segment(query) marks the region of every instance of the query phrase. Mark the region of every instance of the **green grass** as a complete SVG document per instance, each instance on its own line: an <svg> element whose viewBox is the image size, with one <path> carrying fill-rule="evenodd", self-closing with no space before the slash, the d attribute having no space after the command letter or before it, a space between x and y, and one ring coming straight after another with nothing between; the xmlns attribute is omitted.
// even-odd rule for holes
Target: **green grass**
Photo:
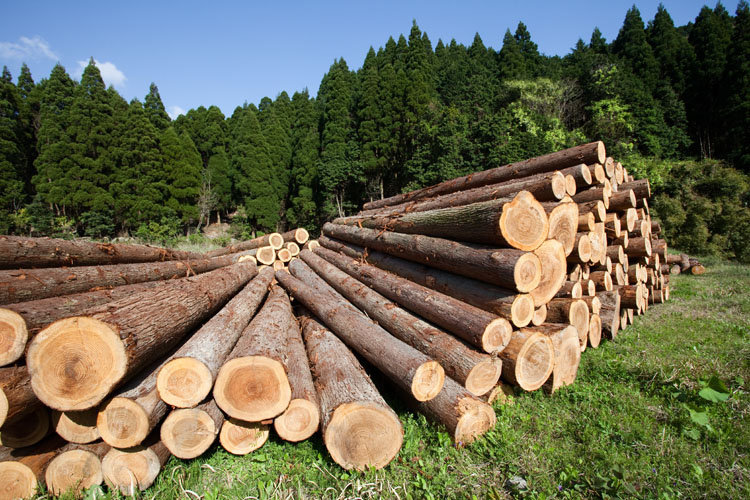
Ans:
<svg viewBox="0 0 750 500"><path fill-rule="evenodd" d="M518 394L510 405L496 406L498 425L481 440L465 448L454 449L446 432L405 409L395 397L388 398L402 419L405 432L404 446L395 460L383 470L361 473L344 471L331 460L319 436L299 444L284 443L273 436L265 446L247 457L234 457L217 447L192 462L171 459L153 487L143 493L143 498L401 498L617 498L750 498L750 396L747 391L750 374L750 267L710 261L704 276L674 276L671 302L653 307L615 340L583 353L577 382L550 397L541 392ZM726 401L712 402L698 395L713 376L724 382L731 394ZM512 491L504 485L513 476L524 478L529 489Z"/></svg>

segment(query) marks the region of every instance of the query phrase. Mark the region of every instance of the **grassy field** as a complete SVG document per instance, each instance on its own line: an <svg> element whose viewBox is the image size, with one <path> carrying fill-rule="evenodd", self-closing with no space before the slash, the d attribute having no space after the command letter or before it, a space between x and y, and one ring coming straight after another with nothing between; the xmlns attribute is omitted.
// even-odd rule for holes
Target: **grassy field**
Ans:
<svg viewBox="0 0 750 500"><path fill-rule="evenodd" d="M186 462L172 458L151 489L142 494L144 498L191 498L208 500L222 498L580 498L750 498L750 394L750 267L710 261L706 275L673 277L671 303L654 306L613 342L603 342L598 350L588 349L583 355L576 383L550 397L540 391L516 395L510 404L496 406L498 425L480 441L457 450L444 431L405 409L396 398L387 398L402 419L405 431L404 446L396 459L384 470L361 473L342 471L330 458L319 436L295 446L272 436L263 448L246 457L235 457L216 447L199 459Z"/></svg>

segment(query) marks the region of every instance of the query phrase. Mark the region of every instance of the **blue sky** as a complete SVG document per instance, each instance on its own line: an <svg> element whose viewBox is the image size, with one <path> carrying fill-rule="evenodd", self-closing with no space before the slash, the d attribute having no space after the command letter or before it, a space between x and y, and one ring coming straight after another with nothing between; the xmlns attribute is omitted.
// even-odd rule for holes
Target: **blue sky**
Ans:
<svg viewBox="0 0 750 500"><path fill-rule="evenodd" d="M486 45L499 49L506 29L514 31L519 21L524 21L542 53L565 55L580 37L587 41L597 25L609 42L616 37L627 10L635 3L646 22L654 17L659 1L619 0L557 0L433 1L386 0L378 2L344 1L228 2L186 1L21 1L5 2L0 8L4 20L0 38L0 65L7 65L15 79L24 60L29 66L36 82L48 76L56 61L62 63L71 75L78 79L90 56L95 58L105 79L127 99L144 97L152 81L156 83L170 115L202 105L218 105L227 116L243 102L258 103L263 96L274 98L283 90L291 93L306 88L315 96L321 79L336 57L344 57L351 69L360 67L370 46L377 48L385 44L389 36L408 35L413 18L434 44L440 38L470 45L477 31ZM694 20L705 1L694 0L661 0L678 26ZM733 15L738 2L732 0L723 3Z"/></svg>

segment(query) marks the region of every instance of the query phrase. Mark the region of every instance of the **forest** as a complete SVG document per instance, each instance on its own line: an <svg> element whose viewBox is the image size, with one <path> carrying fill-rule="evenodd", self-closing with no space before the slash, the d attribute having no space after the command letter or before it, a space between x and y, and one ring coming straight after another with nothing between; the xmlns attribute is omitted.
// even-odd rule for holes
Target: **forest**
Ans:
<svg viewBox="0 0 750 500"><path fill-rule="evenodd" d="M609 152L637 176L648 176L657 193L654 209L664 223L669 241L680 249L750 260L750 181L750 6L742 0L733 15L721 4L702 8L693 22L678 27L662 5L652 20L645 21L635 6L628 10L616 39L609 41L595 28L588 42L581 38L565 57L542 55L524 23L506 32L498 51L486 44L477 33L471 45L431 40L414 21L407 36L391 37L379 49L371 48L358 70L341 58L333 62L314 97L307 89L240 105L227 117L216 106L198 107L171 121L154 83L142 100L127 101L112 87L106 87L92 59L77 82L59 64L37 84L25 64L15 80L6 67L0 79L0 233L103 238L126 235L157 239L197 233L209 223L230 220L236 237L299 226L315 231L330 217L354 213L364 202L592 140L604 140Z"/></svg>

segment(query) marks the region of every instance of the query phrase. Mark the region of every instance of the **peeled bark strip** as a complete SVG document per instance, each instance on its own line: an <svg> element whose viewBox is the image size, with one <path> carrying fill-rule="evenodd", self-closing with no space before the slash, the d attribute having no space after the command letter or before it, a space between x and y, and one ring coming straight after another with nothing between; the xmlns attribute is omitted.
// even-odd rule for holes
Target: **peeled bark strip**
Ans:
<svg viewBox="0 0 750 500"><path fill-rule="evenodd" d="M41 407L27 414L22 419L7 423L0 430L0 446L4 446L10 448L21 448L33 445L39 442L49 434L50 426L50 412L46 407Z"/></svg>
<svg viewBox="0 0 750 500"><path fill-rule="evenodd" d="M44 473L51 460L58 454L65 443L59 436L53 435L33 447L15 450L7 450L8 454L0 452L0 498L11 500L29 498L36 494L38 489L38 483L44 480Z"/></svg>
<svg viewBox="0 0 750 500"><path fill-rule="evenodd" d="M194 408L184 409L176 409L169 414L162 424L160 430L161 441L169 450L175 456L182 459L191 459L202 455L215 441L225 420L224 415L214 401L210 400Z"/></svg>
<svg viewBox="0 0 750 500"><path fill-rule="evenodd" d="M531 291L530 294L534 301L534 305L538 307L552 299L559 290L566 278L566 256L562 243L556 240L548 240L533 252L541 261L541 278L538 286Z"/></svg>
<svg viewBox="0 0 750 500"><path fill-rule="evenodd" d="M554 348L554 366L551 375L544 385L546 391L553 393L561 387L572 384L575 380L580 362L581 354L581 346L579 342L579 336L574 327L566 324L559 324L551 323L536 327L527 327L526 330L540 333L548 337L551 341Z"/></svg>
<svg viewBox="0 0 750 500"><path fill-rule="evenodd" d="M10 308L0 308L0 367L14 362L22 356L29 337L28 332L28 328L23 317Z"/></svg>
<svg viewBox="0 0 750 500"><path fill-rule="evenodd" d="M566 257L574 251L576 240L579 213L577 204L573 203L560 203L549 211L549 226L548 239L553 239L559 241L563 246Z"/></svg>
<svg viewBox="0 0 750 500"><path fill-rule="evenodd" d="M20 419L24 416L39 409L43 406L41 402L34 393L32 389L27 367L21 366L19 367L10 367L0 368L0 427L6 424L11 423Z"/></svg>
<svg viewBox="0 0 750 500"><path fill-rule="evenodd" d="M100 243L77 240L70 240L13 236L0 236L0 269L39 268L70 266L93 266L104 265L201 259L200 254L145 245Z"/></svg>
<svg viewBox="0 0 750 500"><path fill-rule="evenodd" d="M98 409L93 409L76 412L61 412L56 410L52 412L52 425L56 433L68 441L72 443L82 444L91 443L97 440L101 437L97 424Z"/></svg>
<svg viewBox="0 0 750 500"><path fill-rule="evenodd" d="M563 323L572 325L576 330L580 346L585 347L588 334L590 319L589 306L585 301L578 299L568 299L562 298L551 300L547 305L547 321L553 323Z"/></svg>
<svg viewBox="0 0 750 500"><path fill-rule="evenodd" d="M312 271L303 261L297 260L290 267L294 277L283 271L276 272L276 278L290 293L319 318L323 318L327 325L354 350L364 357L402 389L420 401L432 399L439 393L443 385L445 376L442 366L438 363L392 335L365 316Z"/></svg>
<svg viewBox="0 0 750 500"><path fill-rule="evenodd" d="M514 249L501 249L494 251L476 249L460 243L438 238L416 235L401 234L326 223L323 228L324 235L345 241L451 272L521 292L528 292L535 289L541 279L541 264L538 258L533 254Z"/></svg>
<svg viewBox="0 0 750 500"><path fill-rule="evenodd" d="M331 284L345 296L356 295L353 290L346 288L347 283L342 283L347 274L356 280L350 284L361 290L358 280L371 287L394 302L445 329L469 343L489 353L502 350L510 339L512 328L507 320L444 295L376 267L360 263L344 255L336 253L321 247L313 254L307 251L301 253L302 259ZM339 271L337 267L345 272Z"/></svg>
<svg viewBox="0 0 750 500"><path fill-rule="evenodd" d="M474 395L482 395L494 387L501 374L501 362L487 355L475 351L448 333L435 327L403 309L380 294L325 260L309 252L303 252L302 258L316 273L361 310L396 337L439 362L449 376L464 386ZM329 251L327 257L341 263L346 268L345 262L355 263L351 259ZM380 273L388 274L384 271L376 270ZM394 290L404 289L398 287Z"/></svg>
<svg viewBox="0 0 750 500"><path fill-rule="evenodd" d="M275 274L270 267L260 271L254 279L178 349L173 358L160 369L157 380L157 387L160 397L169 405L180 408L189 408L197 405L209 395L220 368L229 353L234 347L243 331L257 311L266 295Z"/></svg>
<svg viewBox="0 0 750 500"><path fill-rule="evenodd" d="M262 308L245 329L234 347L225 360L216 378L213 391L213 395L218 406L231 417L249 422L258 422L276 417L286 409L291 399L291 390L286 370L289 329L295 327L296 323L288 296L280 286L273 285Z"/></svg>
<svg viewBox="0 0 750 500"><path fill-rule="evenodd" d="M49 464L45 473L45 480L48 490L54 495L59 496L67 492L72 492L77 498L86 489L92 486L101 484L103 480L102 465L101 461L111 448L107 443L98 443L89 445L71 444L64 446L59 453Z"/></svg>
<svg viewBox="0 0 750 500"><path fill-rule="evenodd" d="M606 155L604 145L601 141L597 141L565 150L519 162L471 174L418 190L365 204L362 209L367 210L400 204L406 202L440 195L500 182L507 180L565 168L580 164L604 163Z"/></svg>
<svg viewBox="0 0 750 500"><path fill-rule="evenodd" d="M284 239L282 235L274 232L269 234L222 248L211 251L204 254L207 257L216 257L248 250L258 249L262 247L270 246L273 250L277 250L283 247Z"/></svg>
<svg viewBox="0 0 750 500"><path fill-rule="evenodd" d="M266 424L257 422L247 422L233 418L229 418L224 421L221 428L219 439L222 446L226 451L239 456L246 455L259 448L267 441L270 433L270 426Z"/></svg>
<svg viewBox="0 0 750 500"><path fill-rule="evenodd" d="M602 333L602 322L599 314L593 313L590 320L589 326L588 341L588 345L592 347L592 348L596 348L600 345Z"/></svg>
<svg viewBox="0 0 750 500"><path fill-rule="evenodd" d="M59 320L40 332L32 341L26 358L34 391L46 405L59 410L82 410L90 408L102 401L113 388L164 354L200 323L214 313L257 273L255 264L240 263L229 267L146 291L136 296L119 300L88 311L86 315Z"/></svg>
<svg viewBox="0 0 750 500"><path fill-rule="evenodd" d="M554 347L550 339L543 334L529 330L522 329L515 332L506 349L499 354L503 362L503 379L528 391L536 390L544 384L552 372L555 360Z"/></svg>
<svg viewBox="0 0 750 500"><path fill-rule="evenodd" d="M615 338L620 327L620 296L618 292L614 291L598 292L598 296L601 302L600 317L602 325L602 333L606 338L613 339Z"/></svg>
<svg viewBox="0 0 750 500"><path fill-rule="evenodd" d="M308 242L309 238L309 234L307 230L303 228L297 228L286 232L281 235L285 243L286 242L295 242L301 246Z"/></svg>
<svg viewBox="0 0 750 500"><path fill-rule="evenodd" d="M364 248L348 243L340 242L324 236L319 239L324 247L356 259L365 260L369 263L421 285L507 319L517 327L526 326L530 322L534 312L533 299L527 294L521 294L452 273L444 271L379 252L369 252Z"/></svg>
<svg viewBox="0 0 750 500"><path fill-rule="evenodd" d="M125 495L135 496L137 491L143 491L151 486L164 465L170 457L170 453L164 444L159 441L149 446L140 446L125 450L121 450L113 448L105 455L102 461L102 470L105 481L111 489L117 489Z"/></svg>
<svg viewBox="0 0 750 500"><path fill-rule="evenodd" d="M385 402L351 351L334 335L312 317L301 317L302 330L315 386L320 400L321 420L320 425L324 443L334 461L344 468L364 470L370 467L383 468L396 456L403 442L403 428L396 414Z"/></svg>

